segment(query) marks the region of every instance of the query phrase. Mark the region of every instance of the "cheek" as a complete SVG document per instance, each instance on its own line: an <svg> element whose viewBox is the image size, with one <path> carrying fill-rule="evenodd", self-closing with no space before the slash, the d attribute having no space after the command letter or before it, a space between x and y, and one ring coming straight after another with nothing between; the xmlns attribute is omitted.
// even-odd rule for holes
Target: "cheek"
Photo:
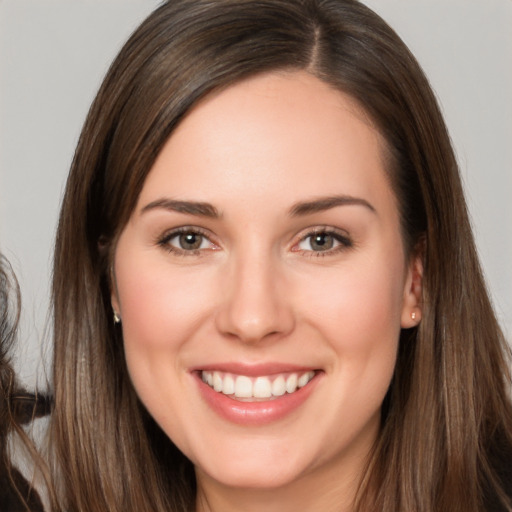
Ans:
<svg viewBox="0 0 512 512"><path fill-rule="evenodd" d="M330 330L330 338L337 340L336 344L346 349L360 350L366 345L373 345L390 338L397 338L400 331L400 324L403 296L402 289L403 277L401 272L382 271L369 265L360 269L351 268L343 269L333 275L327 275L322 279L309 280L309 287L303 287L302 298L303 306L310 319Z"/></svg>
<svg viewBox="0 0 512 512"><path fill-rule="evenodd" d="M211 281L199 274L194 279L187 272L174 270L164 263L145 258L143 254L132 257L125 251L122 258L116 262L116 279L121 315L125 355L130 377L142 401L155 416L169 409L169 404L179 407L176 401L180 399L179 394L170 392L185 381L187 377L184 360L188 341L201 329L207 308L211 307L210 288L205 284Z"/></svg>
<svg viewBox="0 0 512 512"><path fill-rule="evenodd" d="M153 261L130 260L126 255L116 266L116 275L122 320L122 325L125 355L130 378L139 397L152 416L173 439L187 438L178 415L171 411L190 411L186 394L181 391L187 387L188 374L186 364L188 341L203 328L205 310L211 303L209 289L204 283L209 281L203 275L193 279L186 272L170 271L169 266Z"/></svg>
<svg viewBox="0 0 512 512"><path fill-rule="evenodd" d="M338 269L330 275L314 280L309 279L309 288L304 287L301 299L304 314L314 329L323 333L323 338L328 341L332 355L329 371L337 380L337 397L342 397L339 406L341 411L352 410L354 414L354 422L359 414L363 417L378 409L387 391L394 371L399 338L403 295L404 274L401 257L383 261L382 257L378 265L375 260L359 261L360 265L353 265Z"/></svg>
<svg viewBox="0 0 512 512"><path fill-rule="evenodd" d="M171 272L168 266L154 264L130 266L139 270L131 275L129 263L125 266L120 265L117 271L118 287L125 337L125 343L127 350L138 347L142 350L151 350L168 349L173 346L177 347L192 333L196 330L205 310L211 303L208 279L201 275L191 276L185 272Z"/></svg>

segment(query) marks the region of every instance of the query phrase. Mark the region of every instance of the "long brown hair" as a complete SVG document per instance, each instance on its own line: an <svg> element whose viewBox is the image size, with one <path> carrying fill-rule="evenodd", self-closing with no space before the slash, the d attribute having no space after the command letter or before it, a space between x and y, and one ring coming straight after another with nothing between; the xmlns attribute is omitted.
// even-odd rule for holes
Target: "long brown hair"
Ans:
<svg viewBox="0 0 512 512"><path fill-rule="evenodd" d="M76 151L63 200L56 244L53 287L55 348L54 353L55 411L52 428L62 500L54 509L90 511L193 510L195 493L193 468L148 415L130 383L124 359L122 337L112 321L110 298L110 265L116 242L134 207L146 177L161 148L188 110L207 94L255 74L280 70L303 69L356 99L371 118L387 142L387 170L399 204L404 244L408 252L422 250L424 267L421 326L402 332L395 374L382 410L382 430L359 487L357 509L388 512L479 511L491 506L512 511L505 480L506 453L512 453L512 410L509 394L508 349L493 312L479 266L453 150L435 98L420 67L398 36L372 11L355 0L174 0L161 5L131 36L110 69L91 108Z"/></svg>

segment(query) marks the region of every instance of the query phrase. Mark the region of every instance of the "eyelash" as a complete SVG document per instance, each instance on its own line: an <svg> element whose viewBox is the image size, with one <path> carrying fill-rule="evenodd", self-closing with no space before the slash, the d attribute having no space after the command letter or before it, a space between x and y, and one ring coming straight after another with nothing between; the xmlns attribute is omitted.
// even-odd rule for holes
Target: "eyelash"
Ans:
<svg viewBox="0 0 512 512"><path fill-rule="evenodd" d="M174 238L178 237L183 234L197 235L209 241L213 245L215 245L210 239L209 235L205 231L200 228L191 226L182 226L184 227L177 228L165 233L156 240L156 244L168 252L178 256L202 256L204 249L199 249L189 250L181 249L170 244L170 241Z"/></svg>
<svg viewBox="0 0 512 512"><path fill-rule="evenodd" d="M335 255L345 251L354 247L354 243L347 233L330 227L318 227L311 230L301 237L298 243L294 244L292 251L301 253L307 257L326 257ZM312 238L318 235L324 235L332 237L339 245L324 251L304 250L297 247L302 243L311 238Z"/></svg>
<svg viewBox="0 0 512 512"><path fill-rule="evenodd" d="M353 247L354 244L350 237L345 233L335 229L327 227L319 227L314 229L307 231L292 248L292 252L297 252L302 254L307 257L325 257L337 254ZM206 231L200 228L191 226L184 226L165 233L156 239L156 244L168 252L178 256L202 256L205 249L200 248L191 250L181 249L170 244L171 240L183 234L197 235L207 240L210 244L214 245ZM300 249L299 245L308 239L320 235L330 236L339 245L324 251L319 251Z"/></svg>

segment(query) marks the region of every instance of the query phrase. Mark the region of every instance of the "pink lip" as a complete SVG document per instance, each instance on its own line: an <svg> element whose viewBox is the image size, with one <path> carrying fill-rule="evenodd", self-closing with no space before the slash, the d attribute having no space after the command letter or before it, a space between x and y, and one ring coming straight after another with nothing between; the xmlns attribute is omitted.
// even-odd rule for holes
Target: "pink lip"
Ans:
<svg viewBox="0 0 512 512"><path fill-rule="evenodd" d="M200 371L191 372L199 388L201 395L205 401L218 415L232 423L248 426L259 426L268 424L282 419L296 410L304 403L314 390L323 372L318 372L315 376L307 385L291 394L286 394L268 401L252 402L246 402L238 401L214 390L202 381ZM203 367L202 369L208 371L215 370L250 376L269 375L294 371L307 371L311 368L285 366L281 365L267 365L256 367L245 367L242 371L239 364L234 365L226 364L213 367Z"/></svg>

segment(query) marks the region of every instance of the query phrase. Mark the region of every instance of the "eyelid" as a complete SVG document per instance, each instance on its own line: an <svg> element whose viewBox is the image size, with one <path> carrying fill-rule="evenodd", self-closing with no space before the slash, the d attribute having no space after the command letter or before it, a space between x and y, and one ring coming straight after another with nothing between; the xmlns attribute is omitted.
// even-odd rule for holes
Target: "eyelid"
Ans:
<svg viewBox="0 0 512 512"><path fill-rule="evenodd" d="M155 245L159 246L171 253L178 255L190 256L202 254L205 250L217 250L220 246L211 238L215 238L210 231L200 227L192 225L186 225L169 229L158 235L155 240ZM214 247L210 249L206 249L184 250L169 244L169 240L184 233L195 233L207 239Z"/></svg>
<svg viewBox="0 0 512 512"><path fill-rule="evenodd" d="M345 230L331 226L314 226L302 230L296 237L291 248L291 252L301 252L310 256L328 256L353 247L354 243L349 233ZM334 237L339 244L339 245L331 249L324 251L317 251L300 249L298 245L309 237L317 235L318 234L326 234Z"/></svg>

